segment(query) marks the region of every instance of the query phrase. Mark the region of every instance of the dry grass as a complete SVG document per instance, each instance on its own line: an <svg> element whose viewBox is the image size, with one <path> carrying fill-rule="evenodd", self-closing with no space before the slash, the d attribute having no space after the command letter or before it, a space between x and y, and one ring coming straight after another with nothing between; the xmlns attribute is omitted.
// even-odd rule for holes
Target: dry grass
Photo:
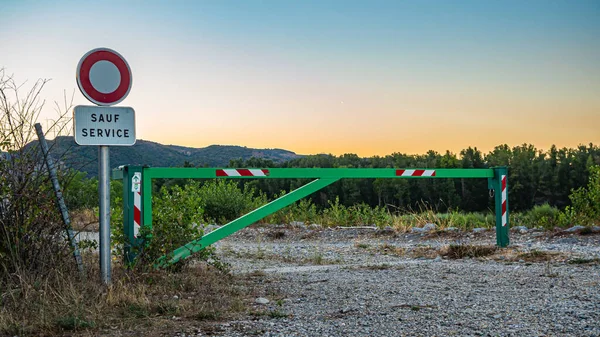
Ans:
<svg viewBox="0 0 600 337"><path fill-rule="evenodd" d="M360 242L355 242L354 245L354 247L361 249L366 249L370 248L370 245L368 243Z"/></svg>
<svg viewBox="0 0 600 337"><path fill-rule="evenodd" d="M79 231L99 231L99 220L96 211L91 209L81 209L83 210L71 211L70 213L71 223L74 230Z"/></svg>
<svg viewBox="0 0 600 337"><path fill-rule="evenodd" d="M384 255L388 255L403 256L406 254L406 249L402 247L399 247L385 243L375 248L374 247L374 251Z"/></svg>
<svg viewBox="0 0 600 337"><path fill-rule="evenodd" d="M273 240L277 240L282 239L286 236L286 232L284 230L278 229L271 229L273 230L269 230L266 234L267 237Z"/></svg>
<svg viewBox="0 0 600 337"><path fill-rule="evenodd" d="M445 250L441 252L441 255L445 256L451 259L474 258L491 256L499 249L495 246L491 246L467 245L460 244L462 245L449 245Z"/></svg>
<svg viewBox="0 0 600 337"><path fill-rule="evenodd" d="M558 257L560 254L557 252L550 252L546 251L532 250L533 251L518 254L515 259L518 260L522 260L528 262L544 262L551 261L554 257Z"/></svg>
<svg viewBox="0 0 600 337"><path fill-rule="evenodd" d="M402 257L421 258L436 258L440 253L440 249L428 246L419 246L411 248L400 247L396 246L386 243L378 246L371 249L374 252L385 255L390 255ZM364 248L357 246L359 248L364 249L368 249L368 247Z"/></svg>
<svg viewBox="0 0 600 337"><path fill-rule="evenodd" d="M391 222L390 226L397 232L401 233L405 233L409 232L414 225L411 223L398 216L392 216Z"/></svg>
<svg viewBox="0 0 600 337"><path fill-rule="evenodd" d="M441 254L440 253L440 249L432 247L426 246L421 246L413 248L409 252L410 256L414 258L424 258L431 259L436 257Z"/></svg>
<svg viewBox="0 0 600 337"><path fill-rule="evenodd" d="M570 263L568 264L589 264L596 265L600 264L600 258L583 258L580 257L572 259L566 262Z"/></svg>
<svg viewBox="0 0 600 337"><path fill-rule="evenodd" d="M176 320L179 325L192 321L196 326L204 322L228 317L245 310L245 294L252 295L251 283L204 265L196 265L176 274L160 271L135 275L117 266L113 267L113 283L109 286L105 286L98 281L97 260L85 262L88 267L88 277L82 280L74 273L62 273L58 271L43 278L33 279L18 277L14 283L1 285L4 290L1 296L0 319L0 335L58 335L75 332L80 334L111 335L107 331L121 331L134 330L138 333L168 329Z"/></svg>

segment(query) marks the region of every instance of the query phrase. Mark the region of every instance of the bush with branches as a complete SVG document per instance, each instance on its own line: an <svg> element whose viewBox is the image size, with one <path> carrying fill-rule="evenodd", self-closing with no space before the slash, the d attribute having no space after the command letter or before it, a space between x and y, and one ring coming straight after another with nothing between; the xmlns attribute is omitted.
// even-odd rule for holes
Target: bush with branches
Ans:
<svg viewBox="0 0 600 337"><path fill-rule="evenodd" d="M44 166L43 156L39 147L31 145L36 136L34 125L38 119L45 102L40 98L40 94L47 80L37 80L27 91L24 84L19 84L1 68L0 70L0 245L0 282L7 282L11 278L26 274L31 276L44 275L64 262L65 258L69 256L69 249L65 249L67 241L63 240L65 231L56 204L53 191L49 182L49 178ZM50 127L60 134L66 114L59 111L59 119Z"/></svg>

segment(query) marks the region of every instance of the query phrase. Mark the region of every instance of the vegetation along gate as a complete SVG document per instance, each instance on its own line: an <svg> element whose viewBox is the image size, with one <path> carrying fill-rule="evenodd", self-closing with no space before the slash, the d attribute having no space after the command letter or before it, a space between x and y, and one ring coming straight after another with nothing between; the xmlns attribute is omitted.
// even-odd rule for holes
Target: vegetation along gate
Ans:
<svg viewBox="0 0 600 337"><path fill-rule="evenodd" d="M126 259L131 260L131 246L139 245L142 241L138 234L141 226L152 229L152 179L169 178L223 179L227 178L250 179L274 179L291 178L314 179L314 180L278 198L255 210L232 221L177 249L171 254L160 259L159 263L163 265L175 263L232 234L289 205L341 179L388 178L405 179L448 178L488 178L488 189L495 191L496 241L498 246L505 247L509 245L509 225L507 171L507 167L497 167L486 169L406 169L384 168L282 168L260 169L208 168L152 168L136 166L123 166L113 172L113 179L123 179L124 233L129 244L125 248Z"/></svg>

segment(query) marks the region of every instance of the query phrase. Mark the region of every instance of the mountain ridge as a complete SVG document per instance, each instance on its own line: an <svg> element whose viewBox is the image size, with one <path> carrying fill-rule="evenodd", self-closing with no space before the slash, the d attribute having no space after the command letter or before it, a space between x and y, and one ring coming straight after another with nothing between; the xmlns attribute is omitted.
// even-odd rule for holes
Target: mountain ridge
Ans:
<svg viewBox="0 0 600 337"><path fill-rule="evenodd" d="M294 152L283 149L259 149L236 145L219 145L215 144L199 148L171 144L167 145L148 140L138 139L134 146L110 146L110 167L115 168L122 165L146 165L152 167L180 167L187 163L196 167L223 167L228 165L230 160L237 159L247 160L253 157L265 159L278 163L302 157ZM86 172L90 176L97 176L98 170L97 157L98 153L97 146L80 146L76 144L72 136L62 136L47 141L52 159L58 160L64 166ZM32 142L27 146L38 146L38 139Z"/></svg>

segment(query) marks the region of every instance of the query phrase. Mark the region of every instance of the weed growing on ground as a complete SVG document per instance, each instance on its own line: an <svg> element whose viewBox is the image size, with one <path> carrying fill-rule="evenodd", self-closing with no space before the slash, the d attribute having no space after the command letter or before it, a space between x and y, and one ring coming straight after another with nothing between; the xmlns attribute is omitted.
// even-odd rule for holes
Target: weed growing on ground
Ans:
<svg viewBox="0 0 600 337"><path fill-rule="evenodd" d="M404 256L406 252L406 249L402 247L398 247L390 244L389 243L385 243L375 248L374 251L384 255L389 255L387 254L399 256Z"/></svg>
<svg viewBox="0 0 600 337"><path fill-rule="evenodd" d="M77 273L66 273L58 271L33 279L22 277L20 283L3 284L4 293L0 310L0 335L49 335L60 334L66 331L95 331L115 326L119 329L128 329L139 325L141 319L147 328L160 327L161 323L169 320L174 316L196 320L213 320L227 317L244 310L242 298L247 285L243 280L204 265L186 267L179 274L166 271L157 271L135 274L118 265L113 265L112 285L106 286L91 276L98 276L97 261L86 257L85 265L90 278L80 279Z"/></svg>
<svg viewBox="0 0 600 337"><path fill-rule="evenodd" d="M430 258L428 259L434 258L439 255L439 249L433 247L427 246L422 246L420 247L416 247L410 250L409 249L409 254L414 258Z"/></svg>
<svg viewBox="0 0 600 337"><path fill-rule="evenodd" d="M364 269L373 270L386 270L391 268L392 266L388 264L384 263L385 264L372 265L368 265L364 266Z"/></svg>
<svg viewBox="0 0 600 337"><path fill-rule="evenodd" d="M284 238L286 235L285 231L283 230L278 230L274 229L276 230L271 230L266 233L266 236L271 239L274 240L276 240Z"/></svg>
<svg viewBox="0 0 600 337"><path fill-rule="evenodd" d="M532 250L532 251L524 253L517 255L516 259L519 260L523 260L529 262L542 262L549 261L553 258L551 257L558 255L557 253L536 250Z"/></svg>
<svg viewBox="0 0 600 337"><path fill-rule="evenodd" d="M567 263L572 264L600 264L600 258L584 258L578 257L580 258L575 258L567 261Z"/></svg>
<svg viewBox="0 0 600 337"><path fill-rule="evenodd" d="M490 256L496 252L498 248L495 246L482 246L474 245L458 244L453 244L448 246L446 250L441 254L451 259L473 258Z"/></svg>

